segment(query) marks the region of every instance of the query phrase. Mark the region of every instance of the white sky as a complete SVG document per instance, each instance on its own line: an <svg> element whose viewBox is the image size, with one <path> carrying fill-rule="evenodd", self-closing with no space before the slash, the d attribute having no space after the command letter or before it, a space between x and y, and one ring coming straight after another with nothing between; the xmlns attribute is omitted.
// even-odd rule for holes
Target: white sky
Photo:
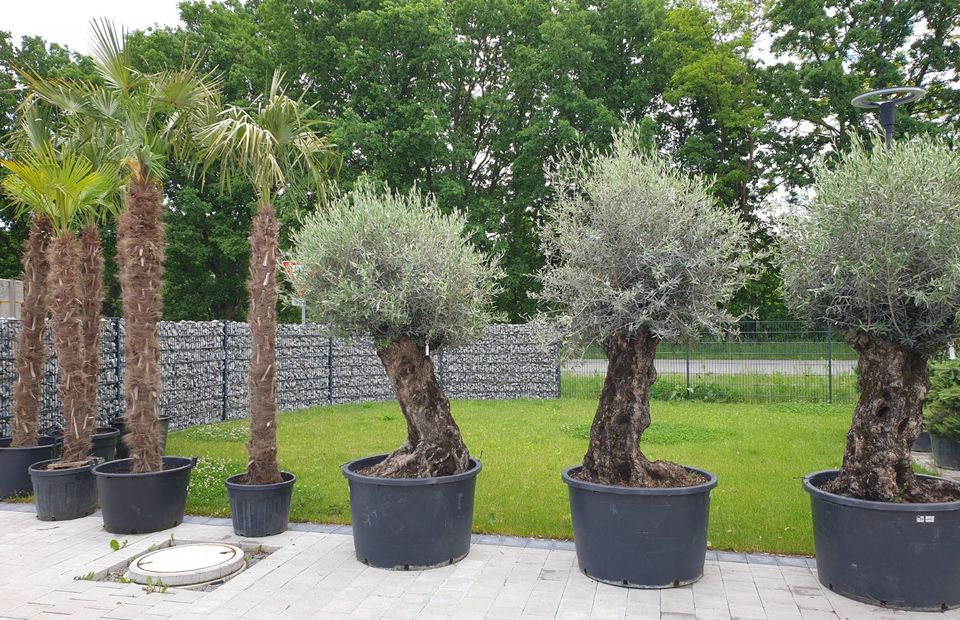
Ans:
<svg viewBox="0 0 960 620"><path fill-rule="evenodd" d="M89 21L94 18L106 17L129 30L141 30L155 25L172 26L179 24L178 0L0 0L0 30L11 32L14 44L19 45L21 35L39 35L48 41L66 45L74 51L88 53Z"/></svg>

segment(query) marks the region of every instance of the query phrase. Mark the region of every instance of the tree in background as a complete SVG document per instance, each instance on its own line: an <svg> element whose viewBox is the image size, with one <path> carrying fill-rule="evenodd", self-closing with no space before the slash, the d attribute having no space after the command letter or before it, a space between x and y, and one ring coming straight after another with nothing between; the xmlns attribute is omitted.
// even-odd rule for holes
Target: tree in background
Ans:
<svg viewBox="0 0 960 620"><path fill-rule="evenodd" d="M362 181L349 193L335 195L328 210L310 215L294 236L295 248L291 257L302 264L297 286L304 289L318 320L345 337L372 337L378 355L391 382L407 424L407 441L387 458L363 473L376 476L414 478L450 475L468 470L469 454L450 409L450 405L437 382L431 355L443 349L477 341L492 317L489 311L501 271L462 237L467 220L460 214L442 214L433 198L417 191L399 193Z"/></svg>
<svg viewBox="0 0 960 620"><path fill-rule="evenodd" d="M858 352L858 380L860 393L839 474L827 487L827 491L866 500L922 502L960 499L960 488L935 481L919 482L913 471L910 448L922 428L922 406L929 387L927 361L960 334L960 182L960 157L941 142L927 137L900 141L888 152L879 139L867 144L855 140L833 171L822 161L814 168L815 190L809 203L789 221L782 251L785 296L792 309L809 320L831 324L844 331L847 343Z"/></svg>
<svg viewBox="0 0 960 620"><path fill-rule="evenodd" d="M717 204L704 179L683 174L670 161L643 149L635 125L615 133L610 150L584 149L563 154L549 180L556 198L543 231L543 249L551 260L539 275L543 284L542 300L558 308L558 323L567 345L577 350L598 344L610 360L582 469L584 480L601 484L647 487L689 486L690 474L683 466L663 461L650 461L641 450L641 436L650 424L649 392L657 376L653 361L661 339L696 339L702 329L717 333L735 318L722 308L749 278L748 230L734 213Z"/></svg>
<svg viewBox="0 0 960 620"><path fill-rule="evenodd" d="M276 71L268 91L249 109L230 106L217 113L210 123L199 128L196 138L201 150L204 168L217 167L222 185L228 188L235 177L243 179L254 189L258 204L249 235L250 256L247 288L249 296L248 322L251 334L251 356L247 379L250 414L249 458L246 483L262 485L282 482L277 456L276 429L276 394L277 274L279 254L279 225L274 204L276 195L297 189L311 191L317 199L322 197L329 167L333 160L333 146L317 132L317 123L308 118L309 107L285 94L282 73Z"/></svg>

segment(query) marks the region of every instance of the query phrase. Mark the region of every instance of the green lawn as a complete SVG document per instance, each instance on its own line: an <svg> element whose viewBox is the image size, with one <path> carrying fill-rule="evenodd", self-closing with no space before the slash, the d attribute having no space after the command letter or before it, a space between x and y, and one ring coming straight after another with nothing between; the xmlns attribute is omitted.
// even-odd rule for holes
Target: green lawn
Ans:
<svg viewBox="0 0 960 620"><path fill-rule="evenodd" d="M784 404L764 405L688 402L654 402L654 422L644 439L647 455L705 468L717 474L720 482L713 494L709 541L714 549L813 554L808 499L800 484L805 472L839 466L851 405ZM485 465L478 479L474 528L476 532L559 538L572 537L566 490L560 478L561 468L580 462L596 401L564 399L551 401L456 401L452 405L471 452ZM348 487L340 472L341 464L353 458L389 450L400 444L404 435L403 420L396 402L325 407L283 414L279 425L282 467L297 474L292 520L345 523L349 521ZM225 516L229 514L223 479L242 470L246 462L244 421L192 428L171 434L167 453L202 457L191 483L188 511L195 514Z"/></svg>

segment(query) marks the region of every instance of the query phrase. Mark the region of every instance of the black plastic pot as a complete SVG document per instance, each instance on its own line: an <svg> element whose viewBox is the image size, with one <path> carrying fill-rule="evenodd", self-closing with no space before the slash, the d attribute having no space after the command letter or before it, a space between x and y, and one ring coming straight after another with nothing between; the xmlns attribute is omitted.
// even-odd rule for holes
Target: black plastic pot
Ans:
<svg viewBox="0 0 960 620"><path fill-rule="evenodd" d="M952 439L933 434L931 437L931 445L934 462L937 467L954 470L960 469L960 442Z"/></svg>
<svg viewBox="0 0 960 620"><path fill-rule="evenodd" d="M91 456L106 461L112 461L115 457L120 435L120 431L113 427L98 427L93 434L92 439Z"/></svg>
<svg viewBox="0 0 960 620"><path fill-rule="evenodd" d="M26 448L9 448L12 440L9 436L0 438L0 498L18 494L28 494L34 492L28 468L34 463L52 459L57 456L57 444L55 438L44 436L39 438L38 446Z"/></svg>
<svg viewBox="0 0 960 620"><path fill-rule="evenodd" d="M901 609L939 611L960 605L960 501L928 504L890 503L854 499L826 492L821 487L837 475L837 469L808 474L803 483L804 489L810 494L818 575L822 584L838 594L871 604Z"/></svg>
<svg viewBox="0 0 960 620"><path fill-rule="evenodd" d="M598 581L615 585L640 588L662 588L679 586L697 581L702 576L707 544L710 492L717 484L717 478L709 472L688 467L688 471L703 475L708 481L697 486L672 488L639 488L597 484L578 480L572 476L582 467L574 466L563 471L562 479L568 485L575 546L580 569L588 576Z"/></svg>
<svg viewBox="0 0 960 620"><path fill-rule="evenodd" d="M929 432L924 430L920 434L911 446L911 452L923 452L921 453L931 452L931 437Z"/></svg>
<svg viewBox="0 0 960 620"><path fill-rule="evenodd" d="M470 545L476 478L482 467L479 461L471 459L469 469L463 473L449 476L413 479L381 478L361 475L356 472L382 461L387 455L377 455L348 462L341 470L349 482L354 544L358 560L368 565L380 568L412 570L453 564L467 555Z"/></svg>
<svg viewBox="0 0 960 620"><path fill-rule="evenodd" d="M45 469L46 465L57 461L54 459L30 465L29 472L33 485L35 497L37 518L42 521L59 521L75 519L90 515L96 510L98 497L96 484L92 471L99 459L92 459L90 464L82 467L63 469Z"/></svg>
<svg viewBox="0 0 960 620"><path fill-rule="evenodd" d="M178 526L183 520L191 471L198 459L167 456L163 458L164 471L149 473L130 473L131 459L116 460L100 464L94 468L93 473L96 477L105 531L118 534L136 534L156 532Z"/></svg>
<svg viewBox="0 0 960 620"><path fill-rule="evenodd" d="M124 459L129 458L129 452L123 441L123 437L126 433L125 418L120 418L110 419L110 425L118 429L121 435L117 442L115 459ZM159 418L161 426L161 451L165 453L171 418L167 416Z"/></svg>
<svg viewBox="0 0 960 620"><path fill-rule="evenodd" d="M266 537L284 532L288 528L292 493L296 477L289 472L281 472L283 482L263 485L244 484L236 482L247 474L240 474L232 476L225 481L228 492L234 531L238 536L251 537Z"/></svg>

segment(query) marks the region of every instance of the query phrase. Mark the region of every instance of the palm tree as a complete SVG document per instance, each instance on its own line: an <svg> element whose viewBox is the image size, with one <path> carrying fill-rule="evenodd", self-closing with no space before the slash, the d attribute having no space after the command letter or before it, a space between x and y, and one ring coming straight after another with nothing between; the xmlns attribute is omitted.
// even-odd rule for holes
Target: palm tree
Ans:
<svg viewBox="0 0 960 620"><path fill-rule="evenodd" d="M247 380L249 393L250 423L249 457L246 484L271 484L283 481L277 459L276 428L276 322L277 289L276 276L279 253L279 226L273 202L276 196L292 189L293 181L306 177L308 189L322 193L327 170L332 160L333 146L315 130L316 123L307 118L310 108L286 95L282 84L283 75L277 70L265 95L257 100L252 110L229 105L197 133L197 140L205 170L217 164L222 187L228 188L235 178L245 179L253 186L258 203L249 238L251 251L247 286L250 299L248 314L252 348Z"/></svg>
<svg viewBox="0 0 960 620"><path fill-rule="evenodd" d="M117 161L126 171L124 206L119 218L117 250L125 331L126 372L124 376L127 434L124 439L130 451L133 472L154 472L162 470L161 428L157 409L161 387L160 356L157 326L162 314L162 284L165 247L162 186L168 160L190 152L191 124L208 115L207 108L215 101L216 79L199 75L195 67L147 74L133 70L123 31L118 31L109 20L93 21L93 61L105 86L70 80L46 80L30 75L24 75L34 95L62 110L77 135L91 134L108 147L97 159Z"/></svg>
<svg viewBox="0 0 960 620"><path fill-rule="evenodd" d="M83 328L83 307L80 284L80 248L75 230L85 213L109 202L116 191L118 176L116 169L108 166L95 167L90 161L67 146L58 151L52 144L46 143L31 151L19 154L18 161L5 161L1 163L11 174L3 180L3 188L23 212L32 212L36 218L48 217L53 230L48 254L49 268L47 280L48 300L52 317L53 337L59 365L59 388L66 425L61 463L65 466L75 466L87 461L91 439L96 423L96 402L89 399L86 376L86 355Z"/></svg>

